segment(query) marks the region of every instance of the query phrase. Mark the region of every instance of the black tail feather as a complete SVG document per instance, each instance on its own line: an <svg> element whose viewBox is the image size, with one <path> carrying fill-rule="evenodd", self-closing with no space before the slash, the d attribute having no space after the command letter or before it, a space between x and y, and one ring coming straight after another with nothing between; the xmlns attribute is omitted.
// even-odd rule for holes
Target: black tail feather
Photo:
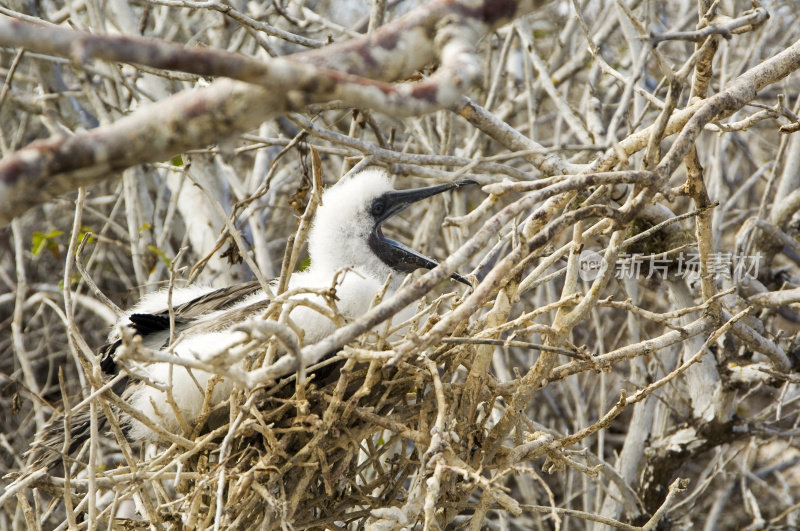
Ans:
<svg viewBox="0 0 800 531"><path fill-rule="evenodd" d="M59 416L47 426L37 435L37 439L25 455L31 458L31 463L34 468L46 467L48 470L55 471L64 460L64 447L65 435L64 416ZM69 436L69 446L66 450L66 456L74 455L78 450L91 436L91 412L87 410L71 414L70 420ZM103 430L108 422L103 412L98 412L99 430Z"/></svg>

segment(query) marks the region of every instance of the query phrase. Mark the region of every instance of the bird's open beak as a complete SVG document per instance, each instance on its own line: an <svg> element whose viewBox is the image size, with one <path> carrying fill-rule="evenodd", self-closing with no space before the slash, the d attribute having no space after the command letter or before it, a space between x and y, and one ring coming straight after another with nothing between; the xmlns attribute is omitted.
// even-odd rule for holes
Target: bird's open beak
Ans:
<svg viewBox="0 0 800 531"><path fill-rule="evenodd" d="M399 213L413 203L440 193L464 186L478 184L472 180L462 180L457 182L416 189L391 191L384 194L380 197L384 202L383 214L378 218L369 239L370 247L384 262L394 269L408 273L420 268L432 269L440 264L400 243L383 236L381 229L382 222ZM450 278L467 285L473 286L468 280L455 272Z"/></svg>

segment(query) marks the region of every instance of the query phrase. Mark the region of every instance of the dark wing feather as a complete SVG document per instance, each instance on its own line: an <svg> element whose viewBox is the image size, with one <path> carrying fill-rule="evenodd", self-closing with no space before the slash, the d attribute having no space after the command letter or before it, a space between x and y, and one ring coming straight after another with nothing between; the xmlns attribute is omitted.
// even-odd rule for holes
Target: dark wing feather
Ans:
<svg viewBox="0 0 800 531"><path fill-rule="evenodd" d="M63 457L62 453L65 439L64 422L64 417L60 416L48 425L38 434L35 442L25 454L27 456L32 456L32 463L35 468L44 467L51 471L55 471L57 466L61 464ZM73 455L91 435L91 418L89 409L72 413L69 429L70 439L67 455ZM99 430L104 430L106 423L106 417L98 411Z"/></svg>
<svg viewBox="0 0 800 531"><path fill-rule="evenodd" d="M143 336L163 331L168 331L170 327L170 321L169 316L149 314L141 314L137 313L129 316L129 320L135 330L138 334ZM176 318L175 322L176 326L180 324L179 320Z"/></svg>
<svg viewBox="0 0 800 531"><path fill-rule="evenodd" d="M261 290L261 284L257 281L252 281L218 289L198 297L190 301L174 307L175 318L184 321L188 321L206 314L212 312L226 309L240 302L245 298ZM166 309L154 315L168 318L170 309Z"/></svg>
<svg viewBox="0 0 800 531"><path fill-rule="evenodd" d="M212 291L179 305L173 307L174 324L176 333L180 333L192 327L193 321L209 313L227 309L239 303L247 297L261 290L260 282L256 281L250 281ZM135 313L129 316L130 325L138 335L143 338L170 330L170 310L167 308L153 313ZM119 371L114 358L114 353L121 343L117 340L102 347L100 352L102 356L101 367L106 374L114 375ZM217 330L226 328L216 325Z"/></svg>

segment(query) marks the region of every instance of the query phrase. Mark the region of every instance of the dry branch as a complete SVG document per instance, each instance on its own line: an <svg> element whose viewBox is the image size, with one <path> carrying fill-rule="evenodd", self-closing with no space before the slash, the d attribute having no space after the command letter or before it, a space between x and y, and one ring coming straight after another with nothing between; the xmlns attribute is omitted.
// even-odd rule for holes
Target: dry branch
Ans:
<svg viewBox="0 0 800 531"><path fill-rule="evenodd" d="M188 65L194 73L233 74L275 90L221 80L205 88L181 93L144 107L113 123L82 133L40 141L0 161L1 223L5 224L25 210L75 188L93 184L135 164L165 160L187 150L201 148L248 131L260 123L295 106L326 100L343 99L367 108L376 107L389 111L416 114L447 106L473 79L475 66L468 49L480 34L535 8L539 3L532 0L497 6L434 2L366 37L326 49L326 54L311 53L266 64L243 58L232 65L229 55L217 52L200 52L128 38L98 38L61 30L37 29L18 21L0 20L0 45L25 47L82 61L91 56L179 69ZM442 74L435 80L393 89L384 85L364 82L344 75L358 73L381 81L402 78L434 59L433 50L443 63ZM344 74L292 64L291 60L314 65L336 65ZM389 56L403 64L401 71L391 67ZM368 66L375 63L381 64L380 75ZM443 26L437 22L445 14L449 23ZM325 94L320 98L310 98L314 92ZM422 106L413 107L413 102L421 100ZM147 130L149 135L136 134Z"/></svg>

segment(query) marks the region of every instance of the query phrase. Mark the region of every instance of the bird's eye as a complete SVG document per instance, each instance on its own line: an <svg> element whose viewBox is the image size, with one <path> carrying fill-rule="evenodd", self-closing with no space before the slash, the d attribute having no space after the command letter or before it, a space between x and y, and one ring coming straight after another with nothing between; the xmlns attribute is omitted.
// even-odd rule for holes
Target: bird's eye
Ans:
<svg viewBox="0 0 800 531"><path fill-rule="evenodd" d="M385 201L381 198L374 201L371 207L371 213L373 217L379 217L384 214L386 206Z"/></svg>

